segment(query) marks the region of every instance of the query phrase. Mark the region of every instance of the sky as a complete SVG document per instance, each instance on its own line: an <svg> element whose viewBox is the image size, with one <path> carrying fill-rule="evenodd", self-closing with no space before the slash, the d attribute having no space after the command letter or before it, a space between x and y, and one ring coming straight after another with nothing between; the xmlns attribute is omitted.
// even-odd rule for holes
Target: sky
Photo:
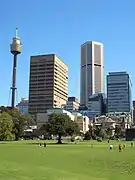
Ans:
<svg viewBox="0 0 135 180"><path fill-rule="evenodd" d="M12 69L13 58L10 52L10 43L12 42L12 38L15 34L15 27L19 29L19 35L21 39L23 47L22 48L22 53L18 56L17 69L17 89L16 102L20 101L21 97L28 97L29 78L30 56L39 54L54 53L58 55L69 67L69 96L75 96L79 98L80 88L80 45L87 41L93 40L102 42L104 45L104 55L105 79L108 72L115 71L126 71L130 74L133 86L132 91L133 98L135 99L135 31L135 0L66 0L68 1L60 0L31 0L25 1L11 0L4 0L0 2L0 75L1 79L0 98L0 105L6 105L10 104L11 95Z"/></svg>

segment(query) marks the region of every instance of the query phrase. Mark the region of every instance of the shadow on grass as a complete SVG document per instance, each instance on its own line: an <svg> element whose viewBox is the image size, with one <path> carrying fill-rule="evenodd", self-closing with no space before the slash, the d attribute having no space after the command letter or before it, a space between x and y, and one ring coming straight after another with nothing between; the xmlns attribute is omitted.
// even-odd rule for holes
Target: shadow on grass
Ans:
<svg viewBox="0 0 135 180"><path fill-rule="evenodd" d="M48 142L45 144L50 145L66 145L70 143L66 142L65 142L61 144L58 144L57 141L55 142ZM35 142L31 143L27 143L27 144L32 145L39 145L40 143L43 144L45 142Z"/></svg>
<svg viewBox="0 0 135 180"><path fill-rule="evenodd" d="M0 140L0 144L6 144L8 143L2 142Z"/></svg>

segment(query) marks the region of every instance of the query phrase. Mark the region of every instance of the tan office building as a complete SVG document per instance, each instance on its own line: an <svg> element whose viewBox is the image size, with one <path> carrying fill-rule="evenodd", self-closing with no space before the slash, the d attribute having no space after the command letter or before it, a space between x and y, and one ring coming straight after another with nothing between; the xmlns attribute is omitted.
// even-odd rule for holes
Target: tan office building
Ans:
<svg viewBox="0 0 135 180"><path fill-rule="evenodd" d="M94 41L88 41L81 45L81 64L80 71L81 69L80 80L80 104L83 105L88 106L88 100L90 96L96 93L103 93L104 91L104 47L102 43Z"/></svg>
<svg viewBox="0 0 135 180"><path fill-rule="evenodd" d="M46 110L50 108L60 107L64 104L66 104L68 97L68 67L59 57L54 54L49 54L45 55L31 56L30 61L30 70L29 91L29 113L35 115L38 113L46 113Z"/></svg>

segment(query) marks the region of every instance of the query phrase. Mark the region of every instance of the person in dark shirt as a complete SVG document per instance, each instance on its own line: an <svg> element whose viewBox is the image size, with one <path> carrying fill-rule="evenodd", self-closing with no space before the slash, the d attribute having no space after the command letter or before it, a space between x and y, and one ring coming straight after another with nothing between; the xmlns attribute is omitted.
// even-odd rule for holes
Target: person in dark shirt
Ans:
<svg viewBox="0 0 135 180"><path fill-rule="evenodd" d="M44 143L44 147L46 147L46 143Z"/></svg>

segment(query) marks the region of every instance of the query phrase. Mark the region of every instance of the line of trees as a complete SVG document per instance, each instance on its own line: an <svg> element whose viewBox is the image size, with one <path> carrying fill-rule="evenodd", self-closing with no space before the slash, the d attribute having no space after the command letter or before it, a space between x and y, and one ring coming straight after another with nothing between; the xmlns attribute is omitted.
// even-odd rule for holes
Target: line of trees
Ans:
<svg viewBox="0 0 135 180"><path fill-rule="evenodd" d="M1 141L8 140L18 140L25 135L24 130L28 128L30 128L28 127L36 124L36 123L33 116L27 115L23 115L16 109L9 109L5 107L1 106L3 107L0 107L1 112L0 115L0 139ZM40 135L48 135L50 138L52 134L58 136L58 141L57 143L61 144L61 137L64 136L70 135L71 136L80 134L80 130L77 123L71 120L69 116L65 114L56 114L54 113L50 115L48 121L39 129L35 132L34 131L34 135L38 137Z"/></svg>
<svg viewBox="0 0 135 180"><path fill-rule="evenodd" d="M29 115L23 115L16 109L9 109L3 106L0 109L1 113L0 114L0 139L1 141L8 140L19 140L19 138L24 136L24 130L28 128L31 126L36 124L35 119L35 118ZM65 114L58 114L52 113L54 114L50 114L48 121L39 129L35 132L35 136L44 135L48 137L51 137L51 135L58 136L58 141L57 143L61 144L61 137L64 136L69 136L80 135L80 131L79 127L77 123L71 120L69 116ZM103 130L102 127L96 127L89 126L89 131L85 134L84 138L87 140L92 139L97 139L95 138L100 137L103 139L109 138L111 135L111 129ZM122 137L123 135L122 127L120 126L116 126L115 131L115 136L118 137Z"/></svg>
<svg viewBox="0 0 135 180"><path fill-rule="evenodd" d="M95 139L99 138L106 139L110 138L112 135L112 129L108 128L106 129L102 129L102 127L96 127L90 126L89 129L89 131L87 131L84 137L85 140ZM122 127L123 126L118 125L120 126L116 126L114 130L115 131L114 134L115 137L118 138L124 137L124 133Z"/></svg>

